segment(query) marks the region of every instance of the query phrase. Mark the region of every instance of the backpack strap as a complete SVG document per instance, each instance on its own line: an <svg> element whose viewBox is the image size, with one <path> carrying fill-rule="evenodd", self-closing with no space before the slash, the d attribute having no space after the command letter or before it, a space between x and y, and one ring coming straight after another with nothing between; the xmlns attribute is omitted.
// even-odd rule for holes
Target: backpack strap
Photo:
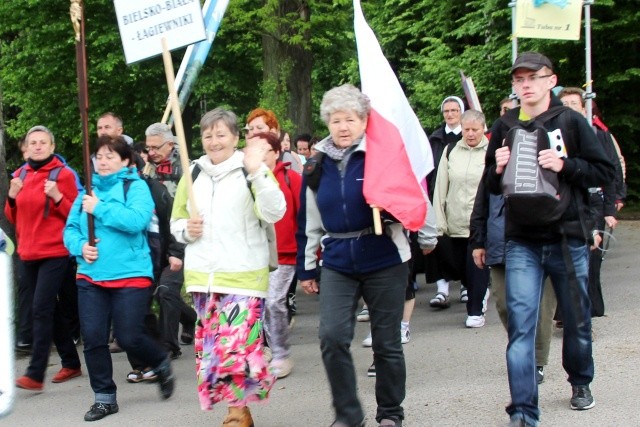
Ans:
<svg viewBox="0 0 640 427"><path fill-rule="evenodd" d="M243 166L242 170L246 183L248 189L255 204L255 196L251 188L251 182L247 179L248 173L247 171Z"/></svg>
<svg viewBox="0 0 640 427"><path fill-rule="evenodd" d="M458 143L458 141L456 141L448 144L446 148L446 152L445 155L448 162L450 155L450 154Z"/></svg>
<svg viewBox="0 0 640 427"><path fill-rule="evenodd" d="M315 193L319 187L320 179L322 172L322 164L325 153L321 152L317 152L316 154L308 159L303 168L303 174L306 178L306 182L308 187Z"/></svg>
<svg viewBox="0 0 640 427"><path fill-rule="evenodd" d="M63 168L63 166L62 166L51 169L49 172L48 177L49 182L50 181L57 182L59 176L61 171Z"/></svg>
<svg viewBox="0 0 640 427"><path fill-rule="evenodd" d="M192 182L195 182L201 171L201 170L200 166L196 163L194 163L194 167L191 172Z"/></svg>
<svg viewBox="0 0 640 427"><path fill-rule="evenodd" d="M123 190L124 200L126 203L128 192L131 186L132 180L129 179L125 179L123 182Z"/></svg>
<svg viewBox="0 0 640 427"><path fill-rule="evenodd" d="M60 166L50 170L48 176L47 180L55 182L57 182L60 173L64 166ZM44 211L44 216L46 219L49 215L51 199L48 196L46 199ZM26 174L26 168L22 169L25 170L25 176ZM22 172L21 170L21 174L22 176Z"/></svg>
<svg viewBox="0 0 640 427"><path fill-rule="evenodd" d="M18 177L24 182L25 178L26 178L27 172L26 166L23 166L20 170Z"/></svg>

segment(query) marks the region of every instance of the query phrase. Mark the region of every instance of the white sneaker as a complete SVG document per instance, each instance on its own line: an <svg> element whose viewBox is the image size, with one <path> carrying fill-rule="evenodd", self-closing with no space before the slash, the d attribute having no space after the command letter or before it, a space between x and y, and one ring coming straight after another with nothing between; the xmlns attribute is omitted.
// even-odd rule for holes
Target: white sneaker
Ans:
<svg viewBox="0 0 640 427"><path fill-rule="evenodd" d="M401 326L401 343L404 344L408 343L410 340L410 331L408 327L406 328L402 328Z"/></svg>
<svg viewBox="0 0 640 427"><path fill-rule="evenodd" d="M466 320L466 327L471 328L479 328L484 326L485 324L485 317L483 316L468 316Z"/></svg>
<svg viewBox="0 0 640 427"><path fill-rule="evenodd" d="M372 334L370 331L366 338L362 341L362 345L365 347L371 347L372 345Z"/></svg>
<svg viewBox="0 0 640 427"><path fill-rule="evenodd" d="M287 359L273 360L270 364L271 369L272 367L273 372L279 380L287 376L291 373L294 365L292 360L289 358L285 358Z"/></svg>
<svg viewBox="0 0 640 427"><path fill-rule="evenodd" d="M368 306L363 306L362 310L358 313L357 317L357 321L360 322L366 322L370 321L370 317L368 308L366 307Z"/></svg>
<svg viewBox="0 0 640 427"><path fill-rule="evenodd" d="M487 312L488 306L488 302L490 295L490 291L488 287L485 294L485 295L483 299L482 312L485 313Z"/></svg>

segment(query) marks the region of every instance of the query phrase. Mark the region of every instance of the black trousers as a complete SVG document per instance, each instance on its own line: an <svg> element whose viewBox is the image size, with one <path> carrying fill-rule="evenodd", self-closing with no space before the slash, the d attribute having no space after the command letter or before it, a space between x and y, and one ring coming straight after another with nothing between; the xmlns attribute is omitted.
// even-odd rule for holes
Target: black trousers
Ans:
<svg viewBox="0 0 640 427"><path fill-rule="evenodd" d="M159 319L160 333L164 344L167 350L176 352L180 350L178 338L180 323L185 328L192 331L194 330L197 317L195 310L184 301L182 297L181 292L184 280L184 273L183 269L173 272L167 265L161 274L156 292L156 298L160 306Z"/></svg>
<svg viewBox="0 0 640 427"><path fill-rule="evenodd" d="M33 336L31 360L26 372L27 376L36 381L43 382L48 363L51 344L53 342L61 358L62 367L69 368L80 368L80 360L71 335L69 320L65 316L59 301L59 294L67 277L70 259L67 255L62 257L23 262L23 281L28 290L33 289L32 316L33 320L32 331Z"/></svg>

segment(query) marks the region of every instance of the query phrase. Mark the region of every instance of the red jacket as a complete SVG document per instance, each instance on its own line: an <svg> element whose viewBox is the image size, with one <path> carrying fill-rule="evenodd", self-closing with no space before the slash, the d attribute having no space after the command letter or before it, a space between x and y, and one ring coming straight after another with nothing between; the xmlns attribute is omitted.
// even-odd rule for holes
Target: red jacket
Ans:
<svg viewBox="0 0 640 427"><path fill-rule="evenodd" d="M22 188L15 199L8 198L5 207L5 214L8 220L16 226L17 246L17 252L23 261L35 260L55 257L70 256L63 243L63 232L69 212L74 201L78 194L75 177L71 171L58 158L54 158L35 172L29 164L23 166L27 171ZM51 170L58 167L62 167L58 176L57 184L64 197L57 206L44 192L44 186ZM18 177L21 172L17 171L14 176ZM46 211L46 204L48 204L48 215Z"/></svg>
<svg viewBox="0 0 640 427"><path fill-rule="evenodd" d="M286 205L286 210L282 219L275 223L275 227L278 253L278 263L284 265L295 265L296 261L297 246L295 236L297 229L297 215L300 204L301 176L296 172L288 168L290 163L277 162L276 166L273 172L285 197Z"/></svg>

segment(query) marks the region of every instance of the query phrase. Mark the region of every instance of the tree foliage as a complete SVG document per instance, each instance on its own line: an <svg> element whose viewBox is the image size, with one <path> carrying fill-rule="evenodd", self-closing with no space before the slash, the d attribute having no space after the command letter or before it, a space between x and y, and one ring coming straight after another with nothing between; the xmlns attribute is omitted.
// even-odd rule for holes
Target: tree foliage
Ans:
<svg viewBox="0 0 640 427"><path fill-rule="evenodd" d="M317 114L323 92L344 82L359 83L351 0L232 0L185 113L185 127L197 134L197 120L203 112L221 104L235 110L241 118L258 105L274 109L289 131L310 131L319 135L327 133ZM497 102L510 93L509 68L511 61L511 11L506 0L362 0L365 14L425 129L432 129L442 121L438 108L445 95L462 95L459 71L472 77L489 122L498 117ZM66 1L16 0L0 2L0 88L4 94L2 110L7 133L8 168L20 162L15 142L31 125L46 124L56 134L59 150L79 168L80 136L73 36ZM166 86L161 58L153 58L128 67L125 63L113 4L110 0L85 0L91 129L93 133L96 118L104 111L115 111L124 118L126 132L139 141L147 125L160 119L166 100ZM636 117L640 72L639 33L636 28L640 18L636 0L597 0L592 9L593 86L606 121L621 143L627 159L631 199L640 199L639 150L634 143L640 136ZM555 61L562 86L584 85L584 37L578 42L520 38L519 50L540 50ZM184 50L173 52L176 68Z"/></svg>

